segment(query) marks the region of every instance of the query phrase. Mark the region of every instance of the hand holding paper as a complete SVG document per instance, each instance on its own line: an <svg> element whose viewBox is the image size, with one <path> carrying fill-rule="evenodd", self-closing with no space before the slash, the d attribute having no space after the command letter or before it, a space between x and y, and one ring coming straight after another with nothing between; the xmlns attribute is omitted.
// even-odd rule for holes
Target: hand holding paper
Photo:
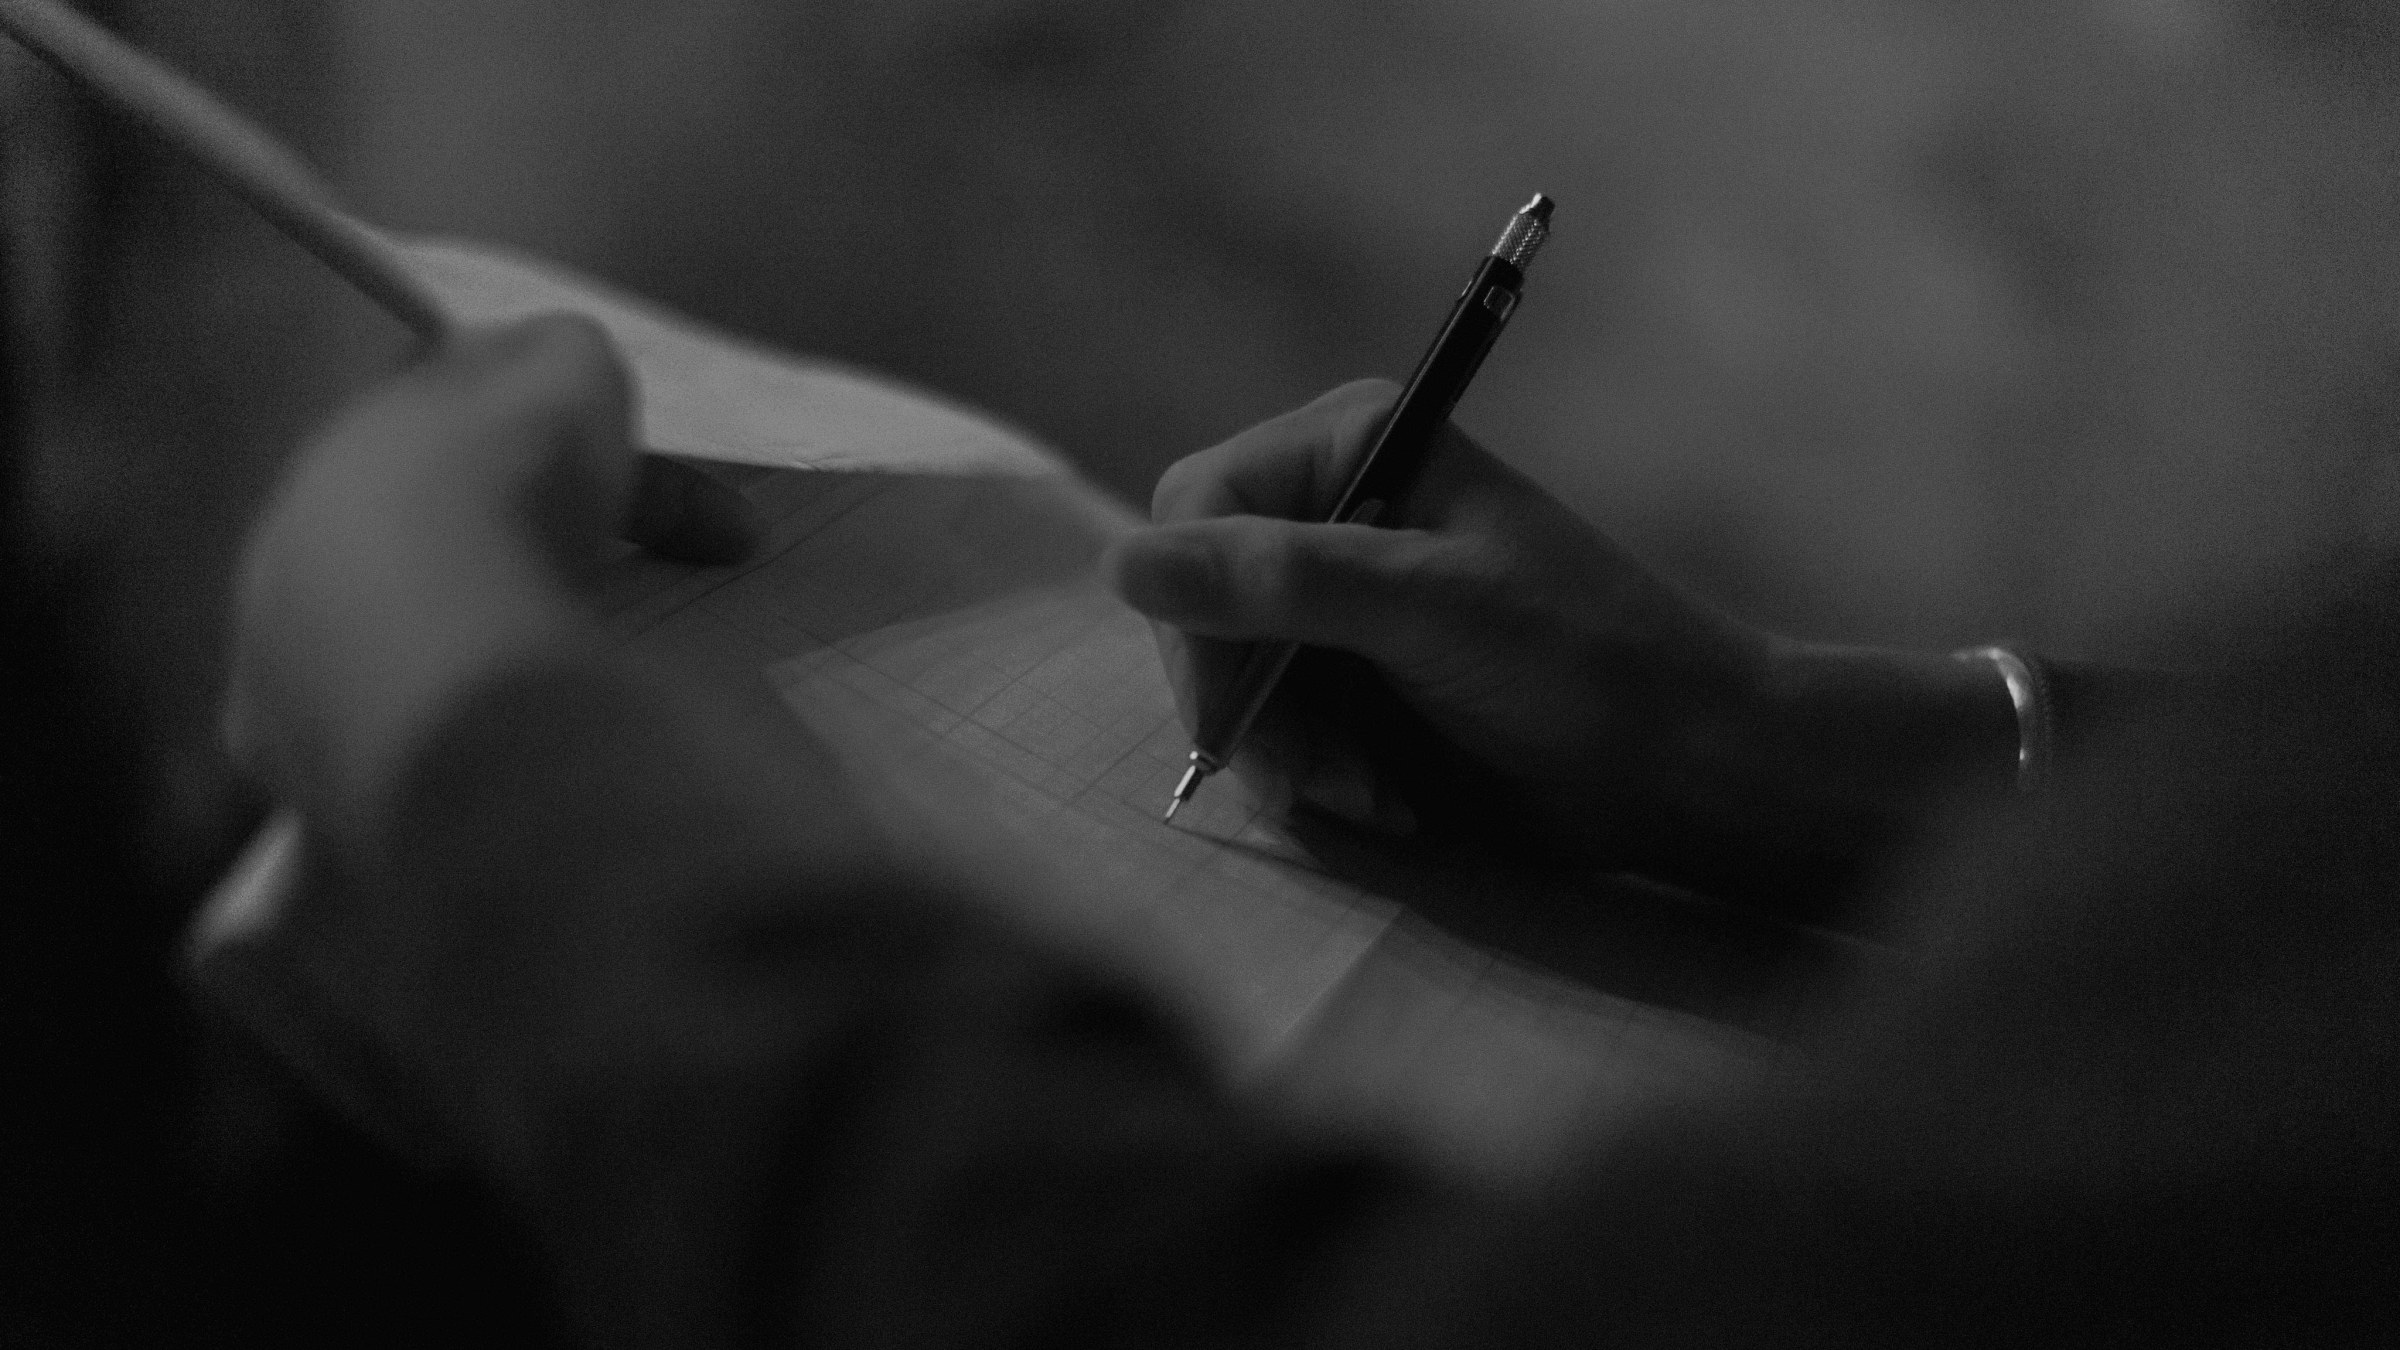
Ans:
<svg viewBox="0 0 2400 1350"><path fill-rule="evenodd" d="M462 336L351 406L307 446L252 530L241 567L228 698L228 738L245 765L325 828L373 810L419 736L460 692L498 671L550 650L590 644L589 622L569 592L571 578L596 562L638 479L628 438L626 373L601 332L587 321L555 317Z"/></svg>

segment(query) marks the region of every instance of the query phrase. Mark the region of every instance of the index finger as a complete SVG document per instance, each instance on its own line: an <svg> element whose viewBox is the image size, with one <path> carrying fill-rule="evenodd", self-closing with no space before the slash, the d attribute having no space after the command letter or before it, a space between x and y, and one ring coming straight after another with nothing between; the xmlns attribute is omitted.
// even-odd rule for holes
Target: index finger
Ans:
<svg viewBox="0 0 2400 1350"><path fill-rule="evenodd" d="M1318 519L1335 505L1359 456L1398 396L1399 387L1387 380L1361 380L1335 388L1302 407L1253 426L1226 441L1178 461L1163 474L1152 498L1152 521L1162 524L1244 514L1293 519Z"/></svg>
<svg viewBox="0 0 2400 1350"><path fill-rule="evenodd" d="M1301 408L1269 420L1176 463L1162 476L1153 498L1153 522L1164 525L1243 514L1312 522L1327 519L1398 398L1400 387L1387 380L1362 380L1338 387ZM1447 420L1437 427L1412 486L1380 523L1442 529L1497 493L1508 499L1533 488Z"/></svg>

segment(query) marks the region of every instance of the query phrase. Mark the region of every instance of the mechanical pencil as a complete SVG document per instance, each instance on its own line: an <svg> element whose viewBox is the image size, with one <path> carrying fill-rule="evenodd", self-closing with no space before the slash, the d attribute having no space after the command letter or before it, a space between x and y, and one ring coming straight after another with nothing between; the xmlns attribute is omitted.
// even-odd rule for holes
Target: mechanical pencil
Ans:
<svg viewBox="0 0 2400 1350"><path fill-rule="evenodd" d="M1539 193L1511 218L1498 241L1478 266L1326 521L1373 524L1405 493L1440 427L1463 394L1519 302L1526 268L1547 239L1554 202ZM1167 822L1192 798L1205 777L1222 769L1264 706L1298 649L1295 643L1261 643L1251 647L1226 695L1201 711L1190 761L1165 812Z"/></svg>

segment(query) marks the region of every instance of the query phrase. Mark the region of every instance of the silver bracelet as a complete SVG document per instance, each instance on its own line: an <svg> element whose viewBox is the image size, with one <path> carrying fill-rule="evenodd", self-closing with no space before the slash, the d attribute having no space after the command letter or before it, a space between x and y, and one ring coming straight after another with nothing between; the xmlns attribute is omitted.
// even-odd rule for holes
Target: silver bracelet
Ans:
<svg viewBox="0 0 2400 1350"><path fill-rule="evenodd" d="M2019 741L2017 783L2020 790L2030 792L2039 787L2049 774L2053 747L2052 701L2040 667L2003 646L1982 646L1954 651L1953 658L1964 661L1988 661L1997 669L2006 686L2018 723Z"/></svg>

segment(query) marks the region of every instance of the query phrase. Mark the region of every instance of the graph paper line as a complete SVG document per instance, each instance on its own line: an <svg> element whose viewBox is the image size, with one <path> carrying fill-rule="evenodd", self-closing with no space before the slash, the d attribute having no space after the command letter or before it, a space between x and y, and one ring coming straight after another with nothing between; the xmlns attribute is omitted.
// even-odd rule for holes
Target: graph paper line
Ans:
<svg viewBox="0 0 2400 1350"><path fill-rule="evenodd" d="M781 473L750 485L775 520L758 563L700 576L628 557L603 586L603 605L620 640L682 656L713 652L731 673L767 683L799 718L872 774L917 784L932 803L900 830L918 836L959 817L1047 867L1052 900L1082 926L1168 959L1244 1081L1374 1118L1378 1102L1407 1130L1469 1160L1521 1171L1591 1123L1763 1059L1760 1039L1700 1018L1559 982L1396 920L1401 907L1320 866L1230 777L1164 827L1156 818L1189 746L1148 625L1099 587L1090 564L1104 540L1088 512L1061 510L1030 488L955 479Z"/></svg>

